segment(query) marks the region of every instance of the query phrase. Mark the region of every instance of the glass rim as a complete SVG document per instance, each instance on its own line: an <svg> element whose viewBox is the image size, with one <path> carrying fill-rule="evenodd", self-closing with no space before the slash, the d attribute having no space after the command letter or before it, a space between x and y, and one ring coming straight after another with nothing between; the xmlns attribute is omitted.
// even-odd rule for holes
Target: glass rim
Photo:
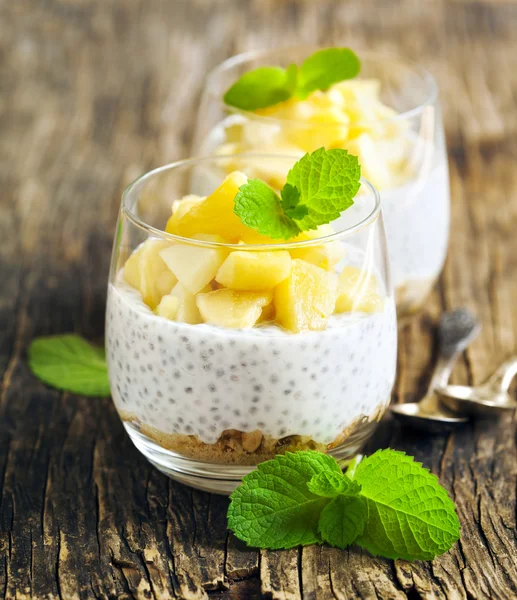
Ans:
<svg viewBox="0 0 517 600"><path fill-rule="evenodd" d="M422 113L426 107L435 103L438 98L438 85L434 76L424 67L415 61L390 52L386 52L365 50L361 55L369 58L400 63L421 77L428 87L425 100L410 109L398 112L394 116L371 120L361 121L361 123L382 123L406 120ZM336 46L321 46L310 44L303 44L262 50L254 50L240 53L230 57L219 64L208 73L206 86L207 92L211 96L211 82L221 73L237 65L278 52L300 50L306 49L315 51ZM236 108L225 103L222 97L219 97L220 102L233 113L274 124L285 123L315 127L314 123L308 123L299 119L289 119L256 114L255 112ZM318 123L317 127L322 129L339 127L340 123Z"/></svg>
<svg viewBox="0 0 517 600"><path fill-rule="evenodd" d="M291 249L314 246L339 240L358 232L377 220L381 209L381 199L378 191L369 181L362 177L360 179L361 184L365 186L373 196L374 202L373 208L368 215L352 225L327 235L307 240L293 241L286 240L275 243L244 244L240 243L215 242L190 238L176 235L157 228L147 223L135 214L127 204L128 200L139 184L143 183L164 172L185 167L190 167L213 161L227 161L231 159L268 159L297 161L300 157L272 154L240 153L238 154L194 157L173 162L148 171L133 181L124 189L121 199L121 211L135 226L144 231L151 237L158 237L163 239L202 247L221 248L236 250L272 250ZM171 205L174 200L178 200L181 198L171 199Z"/></svg>

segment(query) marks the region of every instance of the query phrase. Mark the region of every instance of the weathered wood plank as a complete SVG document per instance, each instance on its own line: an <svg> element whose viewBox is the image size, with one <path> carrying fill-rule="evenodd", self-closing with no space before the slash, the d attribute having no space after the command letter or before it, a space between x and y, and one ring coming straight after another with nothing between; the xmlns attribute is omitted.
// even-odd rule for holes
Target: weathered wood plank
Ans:
<svg viewBox="0 0 517 600"><path fill-rule="evenodd" d="M25 351L33 336L75 330L93 339L102 340L107 270L120 193L127 183L148 168L186 155L191 138L198 99L206 72L234 51L304 42L339 43L407 54L434 71L440 84L449 146L453 200L450 256L441 281L421 316L401 328L396 401L416 400L426 387L435 353L434 324L443 309L467 304L482 317L485 329L453 373L456 381L478 382L517 347L517 175L514 167L517 157L517 3L510 1L380 0L307 2L303 0L176 0L139 0L92 2L85 0L19 0L0 3L0 269L0 374L0 552L0 595L6 598L343 598L448 598L506 599L517 597L516 536L517 453L514 420L474 423L451 435L424 438L385 420L367 451L390 445L414 455L440 477L457 503L463 530L461 544L431 564L375 559L355 548L344 552L324 547L261 553L246 548L225 531L226 499L182 488L152 469L131 445L109 399L94 401L52 392L31 378L25 365Z"/></svg>

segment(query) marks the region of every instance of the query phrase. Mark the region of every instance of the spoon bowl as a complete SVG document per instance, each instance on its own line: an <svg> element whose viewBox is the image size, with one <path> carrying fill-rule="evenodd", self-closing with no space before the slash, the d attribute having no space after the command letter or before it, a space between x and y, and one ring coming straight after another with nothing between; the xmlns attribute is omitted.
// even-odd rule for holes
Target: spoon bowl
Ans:
<svg viewBox="0 0 517 600"><path fill-rule="evenodd" d="M517 410L517 401L508 394L508 390L513 379L517 372L517 357L513 357L503 363L487 381L477 386L449 385L439 386L437 390L442 402L451 410L458 413L483 416L496 416Z"/></svg>
<svg viewBox="0 0 517 600"><path fill-rule="evenodd" d="M419 402L392 405L391 410L395 417L401 422L431 433L440 433L450 431L456 428L456 427L469 421L468 416L458 415L444 407L440 403L438 396L433 391L427 395Z"/></svg>
<svg viewBox="0 0 517 600"><path fill-rule="evenodd" d="M402 423L433 433L438 433L451 430L469 420L468 416L464 414L457 414L441 404L435 390L446 385L455 361L459 355L478 334L481 328L480 323L472 313L466 309L458 309L443 314L438 327L439 347L439 356L427 393L421 401L412 403L392 405L391 412Z"/></svg>
<svg viewBox="0 0 517 600"><path fill-rule="evenodd" d="M517 410L517 402L506 392L494 390L484 386L474 387L458 385L448 385L438 390L437 391L443 404L452 411L456 413L468 414L474 416L483 416L485 417L496 416Z"/></svg>

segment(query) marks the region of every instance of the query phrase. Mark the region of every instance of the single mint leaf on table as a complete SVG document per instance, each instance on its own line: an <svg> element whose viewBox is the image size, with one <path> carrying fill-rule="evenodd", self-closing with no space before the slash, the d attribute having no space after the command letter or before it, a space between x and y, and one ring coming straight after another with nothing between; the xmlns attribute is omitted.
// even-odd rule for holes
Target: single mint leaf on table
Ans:
<svg viewBox="0 0 517 600"><path fill-rule="evenodd" d="M318 530L321 536L322 540L332 545L343 549L355 542L359 535L363 533L366 523L368 515L366 501L360 496L345 496L341 495L336 497L328 504L323 509L321 513Z"/></svg>
<svg viewBox="0 0 517 600"><path fill-rule="evenodd" d="M353 199L360 187L360 177L361 171L357 157L350 154L344 149L335 149L327 150L321 148L311 153L307 153L292 167L287 176L287 183L300 191L300 203L307 207L308 214L296 222L299 228L303 231L316 228L320 225L329 223L338 218L343 211L353 205Z"/></svg>
<svg viewBox="0 0 517 600"><path fill-rule="evenodd" d="M224 102L228 105L244 110L252 111L277 104L290 98L296 85L297 68L294 64L286 69L272 66L260 67L244 74L228 89L224 96Z"/></svg>
<svg viewBox="0 0 517 600"><path fill-rule="evenodd" d="M460 527L454 504L436 477L404 453L388 449L379 451L363 460L356 468L354 480L361 485L361 495L367 503L368 517L364 532L357 540L358 544L373 554L395 559L400 558L408 560L429 560L447 551L460 537Z"/></svg>
<svg viewBox="0 0 517 600"><path fill-rule="evenodd" d="M314 476L308 483L308 487L311 492L317 495L332 498L341 495L355 495L359 493L362 487L359 484L343 474L332 471L329 472L325 471Z"/></svg>
<svg viewBox="0 0 517 600"><path fill-rule="evenodd" d="M110 395L109 381L104 349L94 347L78 335L68 334L40 338L33 341L28 349L28 364L30 369L35 376L51 387L81 395L96 397L105 397Z"/></svg>
<svg viewBox="0 0 517 600"><path fill-rule="evenodd" d="M257 179L250 179L246 184L240 187L234 201L234 212L246 226L256 230L261 234L276 239L289 239L298 235L301 231L296 222L284 212L281 199L272 188L262 181Z"/></svg>
<svg viewBox="0 0 517 600"><path fill-rule="evenodd" d="M249 545L261 548L278 549L290 548L299 545L319 543L318 524L321 512L330 499L313 494L306 485L317 473L326 472L342 473L334 458L319 452L303 451L278 456L274 459L259 464L256 470L244 477L240 486L232 493L230 506L228 512L228 525L238 538L244 541Z"/></svg>
<svg viewBox="0 0 517 600"><path fill-rule="evenodd" d="M318 51L304 61L300 67L298 73L298 81L295 93L298 97L302 99L315 90L326 90L334 84L338 82L356 77L360 70L360 62L356 54L351 50L347 48L329 48Z"/></svg>

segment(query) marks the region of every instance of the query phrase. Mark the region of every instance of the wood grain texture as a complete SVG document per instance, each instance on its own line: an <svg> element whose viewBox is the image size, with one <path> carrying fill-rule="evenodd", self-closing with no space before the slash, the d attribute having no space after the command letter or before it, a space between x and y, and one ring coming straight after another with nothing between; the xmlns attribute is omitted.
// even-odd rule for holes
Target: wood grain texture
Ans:
<svg viewBox="0 0 517 600"><path fill-rule="evenodd" d="M149 168L186 155L201 88L207 70L236 51L303 42L339 43L392 51L411 56L436 74L441 88L449 148L453 202L450 252L445 271L424 312L401 331L396 401L414 400L425 389L434 355L434 325L442 310L465 304L482 316L484 329L453 374L457 382L479 382L517 347L517 3L500 1L378 0L309 2L304 0L5 0L0 3L0 280L0 594L5 598L148 598L401 599L517 599L516 522L517 459L515 421L508 417L499 423L477 422L449 436L423 438L384 421L371 448L389 445L412 454L435 472L454 497L462 525L462 538L452 551L428 564L375 559L356 548L344 551L319 546L284 552L259 552L245 548L225 530L226 499L197 492L171 482L148 465L130 443L109 400L90 400L49 390L29 376L25 362L27 345L35 335L76 331L92 339L102 339L108 264L120 193L129 181Z"/></svg>

